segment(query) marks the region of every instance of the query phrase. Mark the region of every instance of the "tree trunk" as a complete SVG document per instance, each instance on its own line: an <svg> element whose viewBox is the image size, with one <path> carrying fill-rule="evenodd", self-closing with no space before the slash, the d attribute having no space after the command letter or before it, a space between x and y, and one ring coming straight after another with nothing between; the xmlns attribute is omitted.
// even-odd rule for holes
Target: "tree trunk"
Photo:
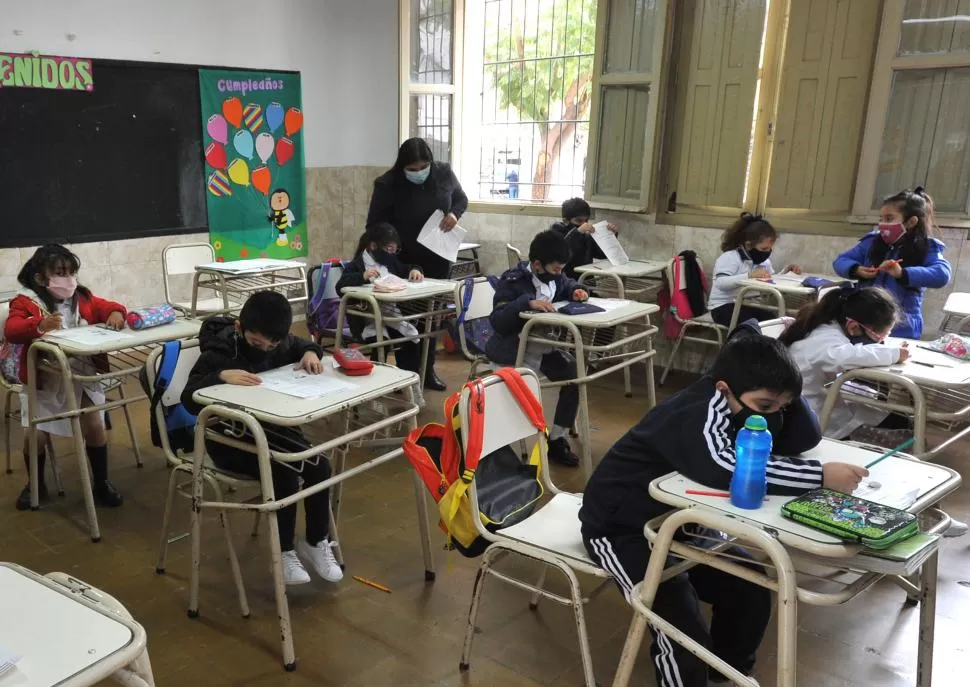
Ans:
<svg viewBox="0 0 970 687"><path fill-rule="evenodd" d="M589 80L589 75L583 75L571 84L565 93L563 113L561 119L566 121L549 124L540 131L540 150L537 156L533 180L532 200L543 201L548 198L548 184L551 180L552 169L560 154L562 142L568 140L574 134L577 127L575 122L589 106L589 95L582 90Z"/></svg>

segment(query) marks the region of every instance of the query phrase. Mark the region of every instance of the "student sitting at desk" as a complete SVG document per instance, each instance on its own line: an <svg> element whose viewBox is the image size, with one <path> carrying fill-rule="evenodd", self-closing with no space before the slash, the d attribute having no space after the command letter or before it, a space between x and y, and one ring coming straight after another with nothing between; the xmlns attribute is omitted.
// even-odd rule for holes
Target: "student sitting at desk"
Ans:
<svg viewBox="0 0 970 687"><path fill-rule="evenodd" d="M289 333L292 322L292 307L281 293L270 291L254 293L245 303L238 318L215 316L205 320L199 334L201 355L192 370L180 400L189 412L197 415L203 407L193 400L194 393L203 388L220 384L255 386L261 383L258 373L294 364L312 374L322 374L321 348L312 342ZM330 519L329 491L325 490L304 498L307 538L295 542L297 504L278 510L277 521L281 548L284 580L287 586L311 582L301 558L324 580L335 582L342 580L343 573L333 554L329 539ZM298 492L301 478L304 486L308 487L329 479L332 473L328 457L321 455L313 459L287 464L271 460L272 480L276 499L281 499ZM259 464L255 453L207 440L206 452L220 469L259 478ZM271 450L294 453L311 448L298 428L263 424Z"/></svg>
<svg viewBox="0 0 970 687"><path fill-rule="evenodd" d="M117 330L125 326L126 309L123 305L94 296L88 288L78 284L79 258L65 247L49 243L37 249L18 274L18 280L24 287L12 301L3 334L7 343L21 348L4 347L4 353L18 356L2 360L3 373L11 382L27 384L27 354L30 343L53 330L98 324ZM122 496L108 479L107 439L101 412L91 412L79 416L92 476L92 490L95 501L101 506L116 507L122 505ZM54 375L43 375L38 382L35 415L46 416L68 411L68 406L62 379ZM74 394L82 408L105 403L104 389L99 382L75 383ZM74 357L70 362L74 372L81 375L93 375L106 369L107 359ZM38 486L41 503L50 499L44 479L46 455L43 451L46 444L41 437L38 441ZM39 431L62 436L73 436L70 419L38 424ZM17 499L16 508L22 510L30 509L30 487L29 483ZM25 439L25 462L29 468L29 457ZM20 379L10 379L17 370Z"/></svg>
<svg viewBox="0 0 970 687"><path fill-rule="evenodd" d="M648 488L651 481L673 471L714 488L728 489L735 466L735 437L749 415L764 415L772 434L776 453L795 456L816 446L822 440L816 418L800 395L802 378L784 345L770 338L745 332L736 333L721 350L709 374L654 408L607 452L586 485L580 516L584 543L591 558L609 573L629 601L634 585L643 579L652 550L643 534L645 524L670 509L650 496ZM653 609L744 674L750 672L771 614L771 591L708 566L699 565L659 585ZM867 471L852 465L794 458L772 458L767 465L767 492L796 495L823 485L851 494ZM686 649L655 632L651 653L660 687L707 687L708 667ZM698 599L714 605L710 630L701 615ZM711 680L725 679L712 671Z"/></svg>
<svg viewBox="0 0 970 687"><path fill-rule="evenodd" d="M570 252L570 256L563 270L564 274L571 279L578 279L579 275L575 271L575 267L590 264L596 259L605 259L606 256L593 237L594 228L590 222L591 216L591 207L588 202L581 198L572 198L563 202L561 207L562 213L562 220L552 225L549 230L555 231L565 237ZM608 230L618 235L618 229L612 224L607 224Z"/></svg>
<svg viewBox="0 0 970 687"><path fill-rule="evenodd" d="M422 270L416 265L405 265L398 256L400 248L400 238L395 228L387 223L378 223L368 228L361 237L353 260L343 272L336 286L337 294L345 287L361 286L366 283L371 283L390 274L411 281L422 281L424 277ZM408 338L396 345L395 360L400 369L418 373L421 359L421 346L418 331L411 322L402 322L392 325L384 325L383 339ZM374 320L351 316L349 322L352 333L367 344L373 344L378 340ZM396 305L384 303L381 307L382 315L392 317L401 317L401 311ZM415 384L414 389L415 401L419 407L425 407L422 384ZM373 349L370 357L378 360L378 349Z"/></svg>

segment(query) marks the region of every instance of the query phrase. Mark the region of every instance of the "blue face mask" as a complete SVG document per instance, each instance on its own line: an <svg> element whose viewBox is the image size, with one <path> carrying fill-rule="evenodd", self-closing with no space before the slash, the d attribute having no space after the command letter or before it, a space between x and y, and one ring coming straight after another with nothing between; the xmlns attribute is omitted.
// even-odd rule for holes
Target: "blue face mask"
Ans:
<svg viewBox="0 0 970 687"><path fill-rule="evenodd" d="M430 165L427 167L418 171L414 171L405 169L404 172L406 179L411 183L419 185L424 183L429 177L431 169Z"/></svg>

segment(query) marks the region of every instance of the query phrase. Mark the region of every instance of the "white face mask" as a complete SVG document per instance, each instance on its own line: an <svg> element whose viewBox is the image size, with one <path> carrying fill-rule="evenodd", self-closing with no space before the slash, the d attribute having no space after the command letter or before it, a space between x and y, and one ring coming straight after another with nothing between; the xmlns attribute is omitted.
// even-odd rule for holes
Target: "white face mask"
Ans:
<svg viewBox="0 0 970 687"><path fill-rule="evenodd" d="M423 169L415 171L405 169L404 172L405 176L408 181L417 185L423 184L429 177L431 169L430 165L429 165Z"/></svg>

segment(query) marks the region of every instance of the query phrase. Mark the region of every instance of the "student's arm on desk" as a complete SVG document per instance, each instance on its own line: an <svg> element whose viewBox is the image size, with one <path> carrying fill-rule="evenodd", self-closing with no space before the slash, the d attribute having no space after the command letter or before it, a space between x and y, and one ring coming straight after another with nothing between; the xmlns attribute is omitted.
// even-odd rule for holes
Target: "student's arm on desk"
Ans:
<svg viewBox="0 0 970 687"><path fill-rule="evenodd" d="M288 352L289 356L289 362L294 364L300 362L307 353L314 353L318 358L322 358L323 354L323 349L319 345L308 339L290 334L283 344Z"/></svg>
<svg viewBox="0 0 970 687"><path fill-rule="evenodd" d="M825 355L828 370L836 374L840 373L847 368L858 368L888 366L897 363L900 357L899 347L882 344L856 344L846 343L828 347Z"/></svg>
<svg viewBox="0 0 970 687"><path fill-rule="evenodd" d="M342 289L348 287L354 287L364 285L366 282L364 275L365 270L362 261L358 260L354 260L348 264L342 272L341 276L335 287L338 294L340 294Z"/></svg>
<svg viewBox="0 0 970 687"><path fill-rule="evenodd" d="M491 324L496 333L503 335L510 335L519 332L522 326L522 321L519 314L528 310L530 301L534 298L534 294L525 293L517 294L513 289L506 287L500 283L497 289L493 302L493 310L489 318Z"/></svg>
<svg viewBox="0 0 970 687"><path fill-rule="evenodd" d="M4 325L3 338L12 344L29 344L42 335L39 329L44 317L39 308L26 296L17 296L10 302L8 317Z"/></svg>

